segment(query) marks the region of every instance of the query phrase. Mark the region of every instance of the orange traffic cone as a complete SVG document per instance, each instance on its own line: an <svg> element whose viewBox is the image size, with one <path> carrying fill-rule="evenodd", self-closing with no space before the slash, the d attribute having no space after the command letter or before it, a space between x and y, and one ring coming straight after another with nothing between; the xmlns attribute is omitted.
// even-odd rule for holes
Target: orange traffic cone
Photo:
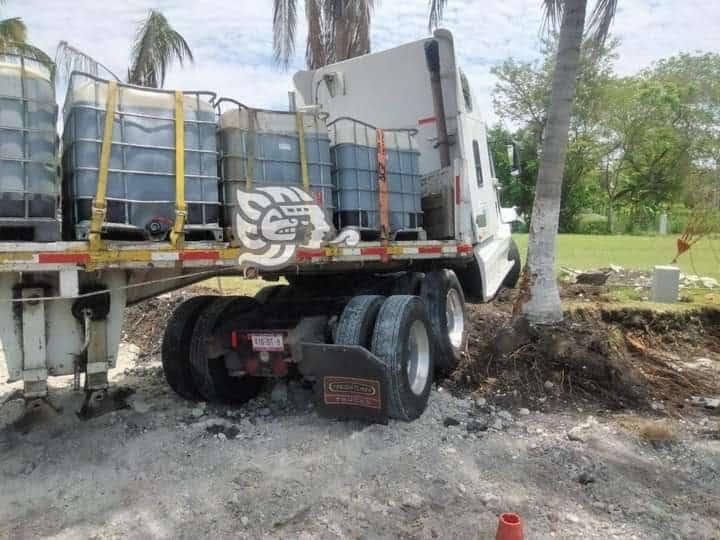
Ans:
<svg viewBox="0 0 720 540"><path fill-rule="evenodd" d="M523 530L520 516L514 513L504 513L500 515L498 525L496 536L496 540L523 540Z"/></svg>

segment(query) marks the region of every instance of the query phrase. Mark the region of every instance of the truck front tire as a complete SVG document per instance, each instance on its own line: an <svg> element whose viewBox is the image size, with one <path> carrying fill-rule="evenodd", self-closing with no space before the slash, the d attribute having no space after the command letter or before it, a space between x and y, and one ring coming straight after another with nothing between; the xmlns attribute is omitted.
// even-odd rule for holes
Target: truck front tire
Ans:
<svg viewBox="0 0 720 540"><path fill-rule="evenodd" d="M521 259L518 247L515 241L511 239L508 251L508 260L513 262L513 266L504 279L503 284L506 288L513 288L516 286L520 276L521 270Z"/></svg>
<svg viewBox="0 0 720 540"><path fill-rule="evenodd" d="M372 353L386 364L388 376L388 393L383 398L387 400L389 416L401 420L410 421L419 417L425 411L431 389L434 364L430 325L424 303L417 296L400 295L389 297L381 306L375 325L371 348Z"/></svg>
<svg viewBox="0 0 720 540"><path fill-rule="evenodd" d="M463 290L457 277L453 271L448 269L430 272L426 275L421 288L421 297L426 305L429 318L437 345L436 366L440 371L449 372L456 367L466 346L465 315L465 300Z"/></svg>

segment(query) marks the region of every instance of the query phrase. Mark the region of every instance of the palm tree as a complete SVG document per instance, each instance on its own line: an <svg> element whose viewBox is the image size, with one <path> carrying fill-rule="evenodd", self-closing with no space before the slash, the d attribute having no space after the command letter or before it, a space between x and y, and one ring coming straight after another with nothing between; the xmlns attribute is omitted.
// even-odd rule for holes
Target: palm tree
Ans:
<svg viewBox="0 0 720 540"><path fill-rule="evenodd" d="M156 88L164 86L167 69L175 58L182 67L184 60L194 61L192 52L184 38L172 28L163 14L157 10L150 10L143 26L138 30L132 50L132 59L131 66L128 72L128 83Z"/></svg>
<svg viewBox="0 0 720 540"><path fill-rule="evenodd" d="M370 52L370 25L372 13L379 0L305 0L305 15L308 26L305 57L308 69L316 69L325 65L362 55ZM274 0L273 19L273 43L274 57L277 63L287 68L292 58L295 48L295 35L298 12L298 0ZM443 8L448 0L430 0L429 25L431 29L437 26L442 17Z"/></svg>
<svg viewBox="0 0 720 540"><path fill-rule="evenodd" d="M191 49L181 34L174 30L165 17L160 11L151 9L143 23L139 28L131 52L131 60L127 75L127 83L148 87L159 88L164 86L167 70L175 59L182 66L185 60L194 61ZM96 75L101 68L117 80L120 79L109 69L101 63L65 41L61 41L57 47L56 62L65 77L75 70L84 71Z"/></svg>
<svg viewBox="0 0 720 540"><path fill-rule="evenodd" d="M527 260L523 273L518 301L522 312L529 321L537 323L552 323L562 321L562 308L554 272L554 266L561 197L562 178L567 147L570 116L575 94L577 72L585 25L587 0L544 0L546 28L556 29L559 21L559 43L555 69L553 75L550 105L548 111L529 234ZM590 18L589 28L595 41L601 45L607 37L617 6L617 0L598 0Z"/></svg>
<svg viewBox="0 0 720 540"><path fill-rule="evenodd" d="M568 138L570 116L576 91L576 80L586 16L587 0L543 0L545 12L545 30L559 30L559 43L542 148L542 156L538 174L528 242L527 262L523 271L518 304L525 317L533 323L553 323L562 320L562 308L554 272L557 234L560 210L562 181ZM617 0L598 0L590 17L589 28L593 39L600 47L605 42L617 9ZM448 0L430 0L430 29L437 26Z"/></svg>
<svg viewBox="0 0 720 540"><path fill-rule="evenodd" d="M542 149L542 156L538 175L529 235L527 260L522 277L518 304L525 317L533 323L550 323L562 320L562 308L554 272L554 266L561 197L562 179L567 147L570 115L575 95L577 73L586 18L587 0L543 0L545 12L545 30L559 30L559 44L552 85L550 106L548 110ZM589 28L593 39L600 46L605 42L617 8L617 0L598 0L590 18ZM430 11L429 30L437 26L442 16L448 0L429 0Z"/></svg>
<svg viewBox="0 0 720 540"><path fill-rule="evenodd" d="M369 31L371 15L375 5L375 0L305 0L305 13L308 25L308 32L306 46L306 62L309 69L316 69L327 64L368 53L370 49L370 38ZM294 52L298 0L274 0L273 19L273 45L275 61L287 68Z"/></svg>
<svg viewBox="0 0 720 540"><path fill-rule="evenodd" d="M0 20L0 49L4 49L9 44L24 43L27 38L27 30L25 25L21 18L17 17Z"/></svg>
<svg viewBox="0 0 720 540"><path fill-rule="evenodd" d="M27 42L27 29L22 19L18 17L14 17L0 20L0 52L19 54L32 58L48 66L52 71L54 67L52 60L41 50ZM5 0L0 0L0 5L5 3Z"/></svg>

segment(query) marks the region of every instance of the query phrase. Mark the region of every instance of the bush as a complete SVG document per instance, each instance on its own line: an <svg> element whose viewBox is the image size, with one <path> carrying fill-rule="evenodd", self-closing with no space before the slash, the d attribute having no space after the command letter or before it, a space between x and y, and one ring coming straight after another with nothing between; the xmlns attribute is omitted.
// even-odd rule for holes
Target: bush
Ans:
<svg viewBox="0 0 720 540"><path fill-rule="evenodd" d="M609 234L609 226L607 217L597 214L584 214L579 216L578 223L574 232L581 234L591 234L604 235Z"/></svg>

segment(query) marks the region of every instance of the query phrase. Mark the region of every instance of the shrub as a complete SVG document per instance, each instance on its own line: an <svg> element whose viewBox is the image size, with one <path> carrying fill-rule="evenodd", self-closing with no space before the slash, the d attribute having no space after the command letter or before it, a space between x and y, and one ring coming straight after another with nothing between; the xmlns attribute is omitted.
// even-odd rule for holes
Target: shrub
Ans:
<svg viewBox="0 0 720 540"><path fill-rule="evenodd" d="M579 234L590 234L605 235L609 233L608 217L597 214L584 214L579 216L578 223L575 232Z"/></svg>

